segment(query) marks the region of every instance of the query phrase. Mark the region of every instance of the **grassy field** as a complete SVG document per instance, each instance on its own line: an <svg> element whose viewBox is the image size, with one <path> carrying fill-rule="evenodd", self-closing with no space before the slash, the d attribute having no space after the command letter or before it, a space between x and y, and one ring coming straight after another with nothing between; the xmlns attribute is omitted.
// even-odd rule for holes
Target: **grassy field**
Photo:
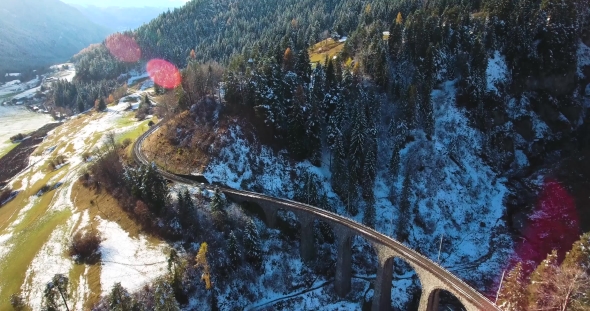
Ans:
<svg viewBox="0 0 590 311"><path fill-rule="evenodd" d="M0 158L2 157L15 148L18 144L19 143L13 143L9 140L8 142L7 140L7 146L4 148L0 148Z"/></svg>
<svg viewBox="0 0 590 311"><path fill-rule="evenodd" d="M23 297L31 299L32 289L37 291L45 285L38 282L39 267L31 269L33 262L47 262L46 256L70 268L59 272L68 275L70 279L71 303L77 303L76 309L89 310L102 294L101 275L101 265L76 265L66 252L71 235L83 228L94 227L105 221L116 223L133 239L143 235L152 246L162 242L156 238L141 234L141 229L119 206L113 197L105 193L97 193L92 189L84 188L77 180L87 164L81 161L81 153L90 151L99 146L105 134L111 131L120 132L116 137L118 142L127 138L134 140L147 130L149 120L138 122L132 117L132 113L118 115L113 113L90 113L71 120L55 130L32 154L37 157L32 165L15 177L11 184L12 188L22 190L15 199L0 208L0 281L0 310L11 310L9 299L12 294L21 292ZM48 169L48 162L58 154L66 156L73 163L53 172ZM35 195L41 187L63 181L63 186L45 193L39 197ZM84 214L90 216L85 224L80 223ZM57 239L60 245L55 254L53 244ZM80 295L79 285L85 288ZM59 249L64 249L63 254L59 254ZM52 148L53 152L47 152L48 148Z"/></svg>
<svg viewBox="0 0 590 311"><path fill-rule="evenodd" d="M344 47L344 43L338 42L331 38L326 39L314 45L309 49L310 61L313 63L319 63L324 64L326 57L331 58L335 56L342 51L343 47Z"/></svg>

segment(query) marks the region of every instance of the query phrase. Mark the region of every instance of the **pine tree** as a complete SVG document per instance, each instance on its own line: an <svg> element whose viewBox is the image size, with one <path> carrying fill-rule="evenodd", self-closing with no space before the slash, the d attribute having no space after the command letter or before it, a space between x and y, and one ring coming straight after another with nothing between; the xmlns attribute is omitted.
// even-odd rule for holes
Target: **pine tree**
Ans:
<svg viewBox="0 0 590 311"><path fill-rule="evenodd" d="M132 310L133 306L133 301L131 296L129 292L122 286L120 282L116 282L107 298L109 310L114 311L125 311Z"/></svg>
<svg viewBox="0 0 590 311"><path fill-rule="evenodd" d="M363 192L363 196L366 200L373 201L374 199L374 193L373 189L376 176L377 166L377 153L378 149L377 134L377 129L372 117L368 112L370 109L369 103L365 107L365 114L367 115L366 119L368 120L367 137L367 144L366 151L363 163L363 178L362 182Z"/></svg>
<svg viewBox="0 0 590 311"><path fill-rule="evenodd" d="M151 101L146 93L142 98L140 105L140 108L148 108L152 106Z"/></svg>
<svg viewBox="0 0 590 311"><path fill-rule="evenodd" d="M144 166L141 181L142 193L141 197L147 202L151 210L157 213L161 213L169 200L169 195L166 180L158 172L154 162L150 165Z"/></svg>
<svg viewBox="0 0 590 311"><path fill-rule="evenodd" d="M526 288L524 272L520 261L508 274L504 280L498 296L497 304L503 311L526 311L527 303Z"/></svg>
<svg viewBox="0 0 590 311"><path fill-rule="evenodd" d="M353 120L354 123L352 129L350 139L350 162L351 166L350 168L351 182L360 184L363 170L363 161L365 156L367 139L367 122L365 113L359 108L357 108Z"/></svg>
<svg viewBox="0 0 590 311"><path fill-rule="evenodd" d="M258 230L255 224L252 219L248 219L245 229L243 240L245 251L245 255L246 259L256 267L260 269L262 262L262 252L260 240Z"/></svg>
<svg viewBox="0 0 590 311"><path fill-rule="evenodd" d="M178 195L178 206L180 211L189 211L194 210L195 206L195 204L188 189L189 188L184 188Z"/></svg>
<svg viewBox="0 0 590 311"><path fill-rule="evenodd" d="M188 99L186 93L182 87L182 85L180 85L175 88L174 92L180 111L185 111L189 109L190 108L189 104L190 104ZM228 94L229 93L226 93L226 98Z"/></svg>
<svg viewBox="0 0 590 311"><path fill-rule="evenodd" d="M571 250L567 252L564 261L562 262L562 266L569 266L573 267L576 266L580 267L589 272L590 272L590 232L589 232L582 235L579 240L574 243Z"/></svg>
<svg viewBox="0 0 590 311"><path fill-rule="evenodd" d="M171 311L179 311L180 309L179 305L175 298L173 289L170 283L164 279L160 277L154 285L154 310Z"/></svg>
<svg viewBox="0 0 590 311"><path fill-rule="evenodd" d="M400 154L401 148L400 143L397 142L397 140L393 143L392 154L389 164L389 168L392 178L396 178L399 172L400 158Z"/></svg>
<svg viewBox="0 0 590 311"><path fill-rule="evenodd" d="M213 197L211 201L211 211L214 213L225 213L225 201L222 197L221 195L221 191L216 187L214 191L214 193Z"/></svg>
<svg viewBox="0 0 590 311"><path fill-rule="evenodd" d="M530 283L527 289L528 297L528 308L534 310L542 309L548 305L548 298L555 289L553 288L553 284L548 283L547 280L554 278L555 274L559 272L557 271L558 265L557 251L553 250L552 253L548 254L546 259L541 262L533 272L530 277Z"/></svg>
<svg viewBox="0 0 590 311"><path fill-rule="evenodd" d="M374 228L375 228L376 213L375 206L373 202L368 202L363 217L363 224L364 224L369 227Z"/></svg>
<svg viewBox="0 0 590 311"><path fill-rule="evenodd" d="M289 129L287 135L289 139L289 149L292 153L294 158L298 160L302 160L306 158L308 154L305 141L306 139L306 119L305 113L308 108L305 91L301 85L299 85L296 90L294 95L293 102L289 116L288 123Z"/></svg>
<svg viewBox="0 0 590 311"><path fill-rule="evenodd" d="M322 148L322 139L321 110L320 103L322 103L318 101L316 102L311 102L310 105L309 114L306 121L306 139L304 140L306 143L307 156L312 164L316 166L321 166Z"/></svg>
<svg viewBox="0 0 590 311"><path fill-rule="evenodd" d="M230 260L231 265L233 269L237 269L241 262L241 253L239 248L238 247L238 242L236 237L233 231L231 231L228 243L228 256Z"/></svg>
<svg viewBox="0 0 590 311"><path fill-rule="evenodd" d="M48 311L58 311L61 309L60 306L63 302L64 307L69 310L67 303L67 299L69 298L68 289L69 279L61 274L55 274L51 281L47 283L44 291L43 302L43 310Z"/></svg>
<svg viewBox="0 0 590 311"><path fill-rule="evenodd" d="M78 96L76 101L77 101L78 112L81 113L85 111L85 106L83 101L81 97L79 96Z"/></svg>
<svg viewBox="0 0 590 311"><path fill-rule="evenodd" d="M330 60L326 55L326 65L325 86L325 93L330 93L335 86L336 82L335 71L335 66L331 58Z"/></svg>
<svg viewBox="0 0 590 311"><path fill-rule="evenodd" d="M99 100L97 108L97 110L103 112L101 111L105 111L107 107L106 108L106 104L103 98L101 97Z"/></svg>
<svg viewBox="0 0 590 311"><path fill-rule="evenodd" d="M402 188L402 191L399 203L398 216L398 221L396 227L396 237L399 241L403 242L407 242L409 237L410 217L410 204L411 180L410 175L408 171L406 171Z"/></svg>
<svg viewBox="0 0 590 311"><path fill-rule="evenodd" d="M309 55L307 51L307 49L301 49L301 50L298 54L297 59L295 65L295 72L298 76L300 78L307 84L309 85L312 72L312 68L311 68Z"/></svg>

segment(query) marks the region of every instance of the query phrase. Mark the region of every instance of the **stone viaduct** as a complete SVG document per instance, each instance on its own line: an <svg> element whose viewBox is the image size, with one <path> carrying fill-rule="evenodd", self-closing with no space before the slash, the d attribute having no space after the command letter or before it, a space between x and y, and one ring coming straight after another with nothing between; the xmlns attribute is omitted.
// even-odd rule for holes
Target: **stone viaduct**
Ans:
<svg viewBox="0 0 590 311"><path fill-rule="evenodd" d="M248 203L258 205L264 213L266 226L273 228L277 225L277 211L282 210L293 212L300 223L301 227L300 255L305 262L311 260L315 257L314 234L313 226L315 220L320 220L329 224L333 229L337 245L337 258L334 285L337 295L343 297L347 295L351 289L352 252L351 243L353 236L359 236L369 241L377 255L378 262L372 307L373 311L389 310L391 305L391 294L394 258L399 258L408 263L415 271L419 278L422 288L422 292L419 305L419 311L433 311L438 310L439 295L442 290L446 290L458 298L467 311L501 311L497 306L474 289L445 269L431 260L395 240L350 219L312 206L297 202L268 196L262 194L238 190L225 187L218 187L227 198L237 203ZM201 176L176 175L159 169L160 174L167 178L176 182L192 185L201 183L205 179ZM149 161L141 151L141 145L145 138L155 131L159 126L154 126L137 140L133 148L133 154L137 162L149 165Z"/></svg>

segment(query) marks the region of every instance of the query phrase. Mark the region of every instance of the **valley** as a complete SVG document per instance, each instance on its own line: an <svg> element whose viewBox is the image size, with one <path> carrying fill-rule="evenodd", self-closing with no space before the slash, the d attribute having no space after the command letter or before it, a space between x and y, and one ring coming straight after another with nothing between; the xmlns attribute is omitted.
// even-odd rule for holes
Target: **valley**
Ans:
<svg viewBox="0 0 590 311"><path fill-rule="evenodd" d="M134 121L133 113L126 111L128 104L122 103L110 107L103 113L91 112L75 116L50 132L33 154L28 167L11 179L8 187L19 192L15 198L0 208L0 259L0 309L10 309L10 295L20 292L34 311L40 309L45 284L57 273L69 275L72 285L72 307L78 310L90 308L105 291L115 282L121 282L129 288L139 288L146 282L165 271L168 245L161 240L142 234L137 227L108 195L89 192L79 185L78 179L88 164L83 158L83 154L90 153L104 144L106 133L113 132L118 137L133 139L147 129L147 121ZM103 236L103 264L99 266L86 266L75 263L66 253L71 233L89 227L99 228ZM49 163L59 155L65 157L65 165L52 170ZM49 184L50 190L43 193L38 190ZM132 95L141 96L145 91L138 91Z"/></svg>
<svg viewBox="0 0 590 311"><path fill-rule="evenodd" d="M298 0L270 1L192 0L143 24L78 49L68 63L49 68L0 69L0 188L0 309L111 310L493 310L516 311L589 309L590 282L590 200L586 192L590 184L590 8L586 0L456 0L410 1ZM90 8L85 14L107 25L127 28L113 16L124 10ZM74 18L89 36L101 29ZM60 38L82 42L75 30ZM52 0L45 0L39 7L51 7Z"/></svg>

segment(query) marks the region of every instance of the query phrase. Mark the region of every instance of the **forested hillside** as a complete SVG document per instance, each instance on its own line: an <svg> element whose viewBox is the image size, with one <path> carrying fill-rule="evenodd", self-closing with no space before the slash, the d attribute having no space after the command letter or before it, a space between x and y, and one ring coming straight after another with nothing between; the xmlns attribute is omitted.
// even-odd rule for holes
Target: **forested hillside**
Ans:
<svg viewBox="0 0 590 311"><path fill-rule="evenodd" d="M588 109L590 102L590 5L588 0L531 0L337 1L223 1L193 0L182 8L164 14L128 35L138 43L143 59L162 58L182 68L182 83L173 90L158 90L175 96L181 111L171 126L163 128L158 144L175 152L163 156L194 164L194 155L208 152L217 156L205 169L194 167L216 182L298 200L347 215L393 237L427 255L483 291L494 293L503 271L518 262L526 278L551 251L561 261L581 232L590 231L587 189L590 185ZM394 303L401 309L409 309L419 299L418 280L408 267L396 264L394 281L402 291ZM111 78L122 68L103 46L94 52L98 57L80 56L81 79L93 79L102 61L114 69ZM342 49L335 57L311 64L310 55L322 52L308 48L330 36L337 40L346 35ZM366 243L355 241L353 248L362 254Z"/></svg>
<svg viewBox="0 0 590 311"><path fill-rule="evenodd" d="M60 62L65 62L82 49L92 43L99 43L111 32L106 28L97 25L91 22L76 9L58 0L5 0L0 5L0 47L0 72L16 71L54 64Z"/></svg>

